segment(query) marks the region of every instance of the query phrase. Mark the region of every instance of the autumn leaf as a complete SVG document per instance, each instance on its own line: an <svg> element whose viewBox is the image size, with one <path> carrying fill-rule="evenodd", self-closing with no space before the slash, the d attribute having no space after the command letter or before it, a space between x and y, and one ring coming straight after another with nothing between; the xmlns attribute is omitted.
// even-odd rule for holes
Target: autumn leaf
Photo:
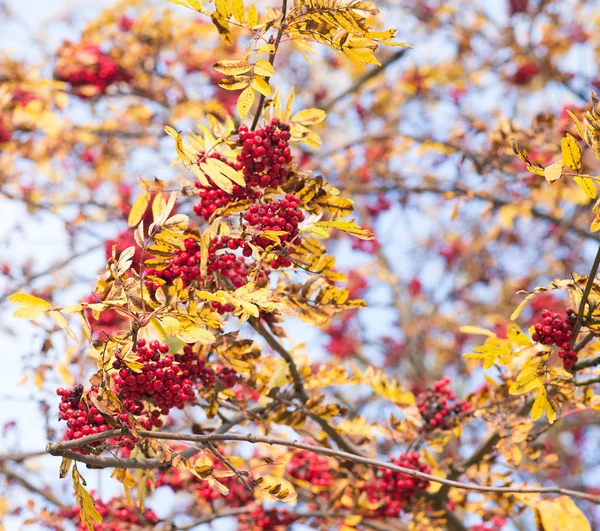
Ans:
<svg viewBox="0 0 600 531"><path fill-rule="evenodd" d="M49 302L34 296L23 293L17 293L10 296L8 299L11 303L22 307L14 311L13 317L29 320L35 319L45 312L52 308L52 306Z"/></svg>
<svg viewBox="0 0 600 531"><path fill-rule="evenodd" d="M255 99L255 95L253 87L248 87L243 90L238 99L237 104L238 113L242 119L245 118L248 113L252 107Z"/></svg>

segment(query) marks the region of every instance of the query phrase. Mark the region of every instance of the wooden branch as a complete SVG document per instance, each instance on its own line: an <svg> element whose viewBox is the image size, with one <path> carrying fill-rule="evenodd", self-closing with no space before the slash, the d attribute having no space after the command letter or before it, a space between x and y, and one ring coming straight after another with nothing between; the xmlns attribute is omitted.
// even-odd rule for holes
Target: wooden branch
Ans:
<svg viewBox="0 0 600 531"><path fill-rule="evenodd" d="M304 450L317 454L337 458L378 468L383 468L414 477L445 485L449 487L478 492L505 493L513 493L560 494L600 504L600 496L563 488L558 486L548 487L496 487L460 482L431 475L409 468L339 450L311 445L294 440L251 434L211 434L205 435L183 434L159 431L155 432L139 430L140 437L191 442L202 444L210 442L247 442L255 444L260 443L282 446ZM82 447L91 442L97 441L97 434L66 443L52 443L47 445L47 451L53 455L69 457L73 460L101 467L138 468L151 468L148 463L157 461L152 459L142 460L99 457L80 454L71 450L65 450L63 446L73 447L77 441ZM117 430L112 430L113 434L105 431L103 435L110 437L121 433ZM160 466L169 465L167 461Z"/></svg>

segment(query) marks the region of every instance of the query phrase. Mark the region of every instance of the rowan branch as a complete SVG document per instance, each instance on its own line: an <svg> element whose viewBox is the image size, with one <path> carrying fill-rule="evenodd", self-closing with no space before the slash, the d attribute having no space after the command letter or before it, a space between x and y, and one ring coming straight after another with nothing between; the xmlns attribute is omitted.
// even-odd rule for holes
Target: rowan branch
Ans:
<svg viewBox="0 0 600 531"><path fill-rule="evenodd" d="M378 468L383 468L404 474L411 477L419 478L451 487L469 491L514 494L560 494L600 504L600 496L594 495L557 486L549 487L497 487L480 485L473 483L465 483L439 477L376 459L370 458L340 450L311 445L294 440L251 434L237 434L233 433L200 435L165 432L152 432L140 430L139 435L145 438L192 442L202 444L213 442L248 442L254 444L261 443L305 450L317 454L341 459ZM128 468L151 468L148 463L157 461L152 459L144 460L100 457L85 455L63 448L66 446L73 447L76 442L81 446L97 441L97 435L103 435L107 437L123 434L123 430L111 430L113 431L86 437L64 443L51 443L47 445L47 451L52 455L68 457L74 460L95 466L103 467L112 462L118 463L107 465L111 467ZM169 466L169 461L160 463L160 466Z"/></svg>
<svg viewBox="0 0 600 531"><path fill-rule="evenodd" d="M267 344L281 356L287 364L294 383L294 388L301 401L305 403L310 400L310 396L304 387L303 379L291 355L264 326L258 319L251 319L251 324L260 335L266 340ZM330 425L327 421L319 416L314 414L309 411L308 413L311 418L316 421L326 434L341 448L351 453L362 455L362 451L355 445L336 430L334 426Z"/></svg>
<svg viewBox="0 0 600 531"><path fill-rule="evenodd" d="M273 51L269 55L268 62L273 66L278 49L286 26L287 6L287 0L282 0L282 16L279 28L274 45ZM255 130L258 124L266 99L266 95L261 94L260 100L251 125L251 130ZM266 82L268 86L270 83L270 77L266 77Z"/></svg>
<svg viewBox="0 0 600 531"><path fill-rule="evenodd" d="M379 66L367 72L355 80L355 82L349 87L334 97L322 107L327 113L339 102L351 94L358 91L365 83L383 73L387 68L406 54L407 50L406 48L402 48L389 57Z"/></svg>

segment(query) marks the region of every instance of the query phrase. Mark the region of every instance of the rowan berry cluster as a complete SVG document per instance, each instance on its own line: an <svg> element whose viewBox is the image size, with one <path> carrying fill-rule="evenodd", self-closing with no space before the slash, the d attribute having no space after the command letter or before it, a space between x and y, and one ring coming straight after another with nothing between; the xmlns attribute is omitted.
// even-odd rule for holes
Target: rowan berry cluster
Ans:
<svg viewBox="0 0 600 531"><path fill-rule="evenodd" d="M121 400L124 410L138 417L146 411L146 403L157 408L150 412L148 417L140 421L143 427L149 430L152 426L159 427L163 425L159 414L167 415L172 408L183 408L184 404L194 400L195 393L191 376L199 377L203 370L213 371L212 369L204 367L203 360L197 359L196 367L189 359L188 354L184 353L184 359L185 369L181 366L180 357L167 354L169 347L165 344L161 344L156 340L152 340L147 344L144 339L137 340L137 362L143 365L140 371L135 371L128 367L123 360L117 359L113 362L113 366L118 372L114 377L115 391ZM127 414L123 413L122 421L127 422Z"/></svg>
<svg viewBox="0 0 600 531"><path fill-rule="evenodd" d="M12 136L12 132L5 123L5 122L0 115L0 144L3 144L9 142Z"/></svg>
<svg viewBox="0 0 600 531"><path fill-rule="evenodd" d="M387 469L379 469L376 478L365 487L368 499L375 504L384 500L384 504L377 508L375 512L379 516L398 517L404 508L408 505L421 493L429 487L429 481L421 478L412 477L405 474ZM392 460L392 464L429 474L432 469L427 465L420 462L418 452L402 453L398 458Z"/></svg>
<svg viewBox="0 0 600 531"><path fill-rule="evenodd" d="M248 186L276 188L285 182L289 174L289 165L292 160L291 150L289 146L290 132L290 126L275 118L270 124L254 131L248 129L247 125L241 125L238 131L238 145L242 148L237 157L236 169L242 170Z"/></svg>
<svg viewBox="0 0 600 531"><path fill-rule="evenodd" d="M118 498L112 498L108 502L104 502L96 495L94 491L89 492L94 497L95 507L102 518L102 523L94 523L94 531L121 531L125 529L132 531L140 531L153 528L159 523L159 517L150 509L146 509L142 510L123 500ZM59 511L59 515L72 521L76 526L76 531L88 531L88 526L81 521L79 505L71 507L61 507Z"/></svg>
<svg viewBox="0 0 600 531"><path fill-rule="evenodd" d="M306 482L319 487L332 487L334 480L330 470L331 468L328 458L324 456L314 454L308 451L301 451L294 454L288 466L289 474L295 479Z"/></svg>
<svg viewBox="0 0 600 531"><path fill-rule="evenodd" d="M56 391L57 395L61 397L61 402L59 405L59 418L66 421L68 426L64 434L64 440L72 440L107 431L109 427L104 418L97 408L84 406L82 399L84 389L82 385L78 384L72 389L58 388ZM85 453L84 449L74 449L81 453ZM97 388L92 388L92 391L97 391Z"/></svg>
<svg viewBox="0 0 600 531"><path fill-rule="evenodd" d="M210 280L216 275L228 280L236 289L248 283L248 268L244 257L252 256L252 248L243 240L226 236L213 238L208 248L207 267L208 276ZM168 260L168 265L165 269L159 270L152 268L145 269L146 276L151 276L165 280L170 285L176 277L183 281L183 285L187 287L195 281L203 282L206 280L200 271L201 259L201 252L199 242L193 238L186 238L183 242L184 249L179 249L174 252L174 257ZM215 307L219 310L230 311L234 308L217 302ZM243 256L238 256L231 251L241 249ZM152 289L158 289L159 284L151 283ZM262 277L259 273L259 279L267 278L263 272Z"/></svg>
<svg viewBox="0 0 600 531"><path fill-rule="evenodd" d="M285 509L265 509L262 507L257 507L248 513L248 515L239 519L239 531L278 531L282 529L287 529L295 522L297 518L295 514L289 512Z"/></svg>
<svg viewBox="0 0 600 531"><path fill-rule="evenodd" d="M73 88L73 92L81 98L88 98L106 93L108 87L113 84L130 80L131 76L119 66L113 58L103 53L98 45L84 42L74 43L68 41L63 44L60 53L60 58L54 73L56 79L68 82Z"/></svg>
<svg viewBox="0 0 600 531"><path fill-rule="evenodd" d="M562 317L559 313L551 313L548 309L541 312L542 321L535 324L535 331L532 335L533 341L546 345L557 345L559 348L558 355L563 361L563 365L565 369L569 370L573 367L577 360L577 352L571 348L570 342L573 338L573 329L578 316L572 308L566 308L566 317Z"/></svg>
<svg viewBox="0 0 600 531"><path fill-rule="evenodd" d="M449 387L450 382L450 378L447 376L433 383L433 389L424 391L418 394L416 398L417 406L424 421L423 429L427 431L433 430L437 428L444 429L451 429L456 419L456 415L462 412L466 412L471 410L471 403L464 401L455 401L456 397Z"/></svg>
<svg viewBox="0 0 600 531"><path fill-rule="evenodd" d="M280 244L263 235L257 235L252 238L252 243L264 249L271 247L272 251L282 253L270 264L273 269L291 266L292 262L285 254L291 250L289 244L299 245L302 239L297 237L299 232L298 226L304 219L304 214L299 207L300 199L293 195L287 193L284 199L260 205L254 203L243 216L248 226L260 231L280 231L285 233L278 236Z"/></svg>

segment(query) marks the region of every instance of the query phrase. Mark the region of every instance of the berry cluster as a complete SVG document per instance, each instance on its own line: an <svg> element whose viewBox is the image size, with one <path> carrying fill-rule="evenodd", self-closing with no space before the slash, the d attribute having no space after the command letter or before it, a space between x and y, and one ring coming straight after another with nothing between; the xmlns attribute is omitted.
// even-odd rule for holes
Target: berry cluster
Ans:
<svg viewBox="0 0 600 531"><path fill-rule="evenodd" d="M304 214L299 207L300 201L298 197L287 193L284 199L260 205L253 203L244 216L247 225L259 231L281 231L285 233L278 236L280 243L276 243L271 239L261 235L254 236L251 241L259 247L265 249L269 247L274 251L283 253L270 263L273 269L291 266L292 262L285 254L289 253L290 249L288 244L300 245L302 239L297 237L299 232L298 226L304 219Z"/></svg>
<svg viewBox="0 0 600 531"><path fill-rule="evenodd" d="M238 200L250 198L251 199L258 199L260 196L260 192L253 192L250 188L240 186L234 183L232 193L228 193L214 185L208 188L202 185L201 181L196 181L195 185L199 190L200 203L194 205L193 209L196 214L207 220L213 215L216 210ZM203 151L198 158L198 163L204 162L208 158L214 158L226 163L231 167L238 170L242 169L229 161L219 153L214 152L207 156ZM209 183L213 181L207 176Z"/></svg>
<svg viewBox="0 0 600 531"><path fill-rule="evenodd" d="M213 238L208 248L207 271L210 280L216 275L228 280L236 289L246 284L248 280L248 268L244 257L252 256L252 250L247 242L240 239L227 236ZM188 238L183 241L184 248L174 251L174 257L168 260L168 265L165 269L159 270L152 268L146 269L146 276L153 276L164 280L170 285L175 278L180 278L186 288L195 281L203 282L208 279L204 278L200 271L201 257L199 242L193 238ZM241 249L243 257L238 256L231 251ZM158 290L158 284L154 283L152 287ZM264 272L261 278L266 279ZM217 308L221 309L221 305L217 304ZM232 308L223 311L231 311Z"/></svg>
<svg viewBox="0 0 600 531"><path fill-rule="evenodd" d="M424 430L429 431L439 428L444 429L450 429L453 425L456 419L457 414L471 410L471 403L463 401L457 401L452 404L456 397L449 387L450 382L450 378L446 376L440 380L434 382L432 390L426 390L418 394L416 398L417 406L422 417L425 422L423 428Z"/></svg>
<svg viewBox="0 0 600 531"><path fill-rule="evenodd" d="M59 405L59 418L67 422L67 428L64 435L64 440L72 440L107 431L109 427L106 423L105 419L95 407L91 407L87 408L83 403L82 398L84 389L82 385L78 384L72 389L57 388L56 392L61 398L61 402ZM74 451L85 452L81 448ZM98 390L92 387L93 392Z"/></svg>
<svg viewBox="0 0 600 531"><path fill-rule="evenodd" d="M328 458L324 456L314 454L308 451L301 451L294 454L289 464L289 474L295 479L306 482L312 485L324 488L328 488L333 486L334 479L330 471L331 467Z"/></svg>
<svg viewBox="0 0 600 531"><path fill-rule="evenodd" d="M290 126L275 118L270 124L254 131L249 130L246 125L241 125L238 131L238 144L242 149L237 158L238 163L235 168L243 171L246 183L251 186L276 188L285 182L289 174L289 165L293 159L289 145L290 133Z"/></svg>
<svg viewBox="0 0 600 531"><path fill-rule="evenodd" d="M575 350L571 348L570 343L573 337L573 330L577 317L575 311L570 308L566 308L566 317L563 318L559 313L551 313L548 309L541 312L542 321L535 324L535 331L532 336L533 341L546 345L555 345L559 346L558 355L563 361L564 368L569 370L573 367L577 360L577 354Z"/></svg>
<svg viewBox="0 0 600 531"><path fill-rule="evenodd" d="M189 376L193 373L189 368L185 372L175 357L171 355L160 356L167 353L169 349L168 345L162 344L155 340L150 341L148 346L143 338L137 341L137 361L143 365L141 372L135 372L122 361L118 359L113 362L113 367L119 371L114 378L116 392L121 399L125 411L135 415L141 415L145 409L145 402L153 404L157 409L150 412L150 416L140 421L146 430L153 426L161 427L160 414L168 414L171 408L183 408L184 404L194 400L195 396L193 381ZM127 414L123 413L122 421L127 422ZM201 370L194 368L195 373Z"/></svg>
<svg viewBox="0 0 600 531"><path fill-rule="evenodd" d="M5 122L2 118L2 116L0 116L0 144L3 144L9 142L12 136L12 132L5 123Z"/></svg>
<svg viewBox="0 0 600 531"><path fill-rule="evenodd" d="M241 531L278 531L283 529L287 529L295 522L297 518L295 514L289 512L285 509L265 509L262 507L257 507L239 519L239 525L238 529Z"/></svg>
<svg viewBox="0 0 600 531"><path fill-rule="evenodd" d="M365 489L369 500L374 503L378 503L384 500L383 505L379 506L375 511L378 516L393 517L398 517L403 509L416 497L422 492L429 487L429 480L413 477L387 469L380 469L374 481L367 485ZM392 463L399 466L416 470L425 473L431 473L431 467L419 461L419 455L415 452L402 454L396 459L392 459Z"/></svg>
<svg viewBox="0 0 600 531"><path fill-rule="evenodd" d="M74 43L66 41L60 51L60 58L55 71L55 78L70 83L73 88L73 92L80 97L85 98L94 97L106 93L108 87L113 84L131 79L130 74L123 70L113 58L103 53L98 45L89 43Z"/></svg>
<svg viewBox="0 0 600 531"><path fill-rule="evenodd" d="M512 82L516 85L521 86L528 84L540 71L540 68L536 64L532 62L528 62L520 66L516 71L511 78Z"/></svg>
<svg viewBox="0 0 600 531"><path fill-rule="evenodd" d="M121 531L125 529L132 531L141 531L145 529L152 529L159 523L159 519L155 513L150 509L141 510L119 498L113 498L107 502L103 502L100 498L96 497L94 490L89 493L94 497L95 507L102 518L102 523L94 523L94 531ZM77 526L76 531L88 531L88 526L80 520L80 506L74 506L72 507L61 507L59 511L59 515L72 521Z"/></svg>
<svg viewBox="0 0 600 531"><path fill-rule="evenodd" d="M348 358L353 356L359 352L359 343L357 338L354 333L350 330L348 321L343 321L339 323L331 324L324 332L330 337L330 341L327 343L326 348L329 353L340 358Z"/></svg>

